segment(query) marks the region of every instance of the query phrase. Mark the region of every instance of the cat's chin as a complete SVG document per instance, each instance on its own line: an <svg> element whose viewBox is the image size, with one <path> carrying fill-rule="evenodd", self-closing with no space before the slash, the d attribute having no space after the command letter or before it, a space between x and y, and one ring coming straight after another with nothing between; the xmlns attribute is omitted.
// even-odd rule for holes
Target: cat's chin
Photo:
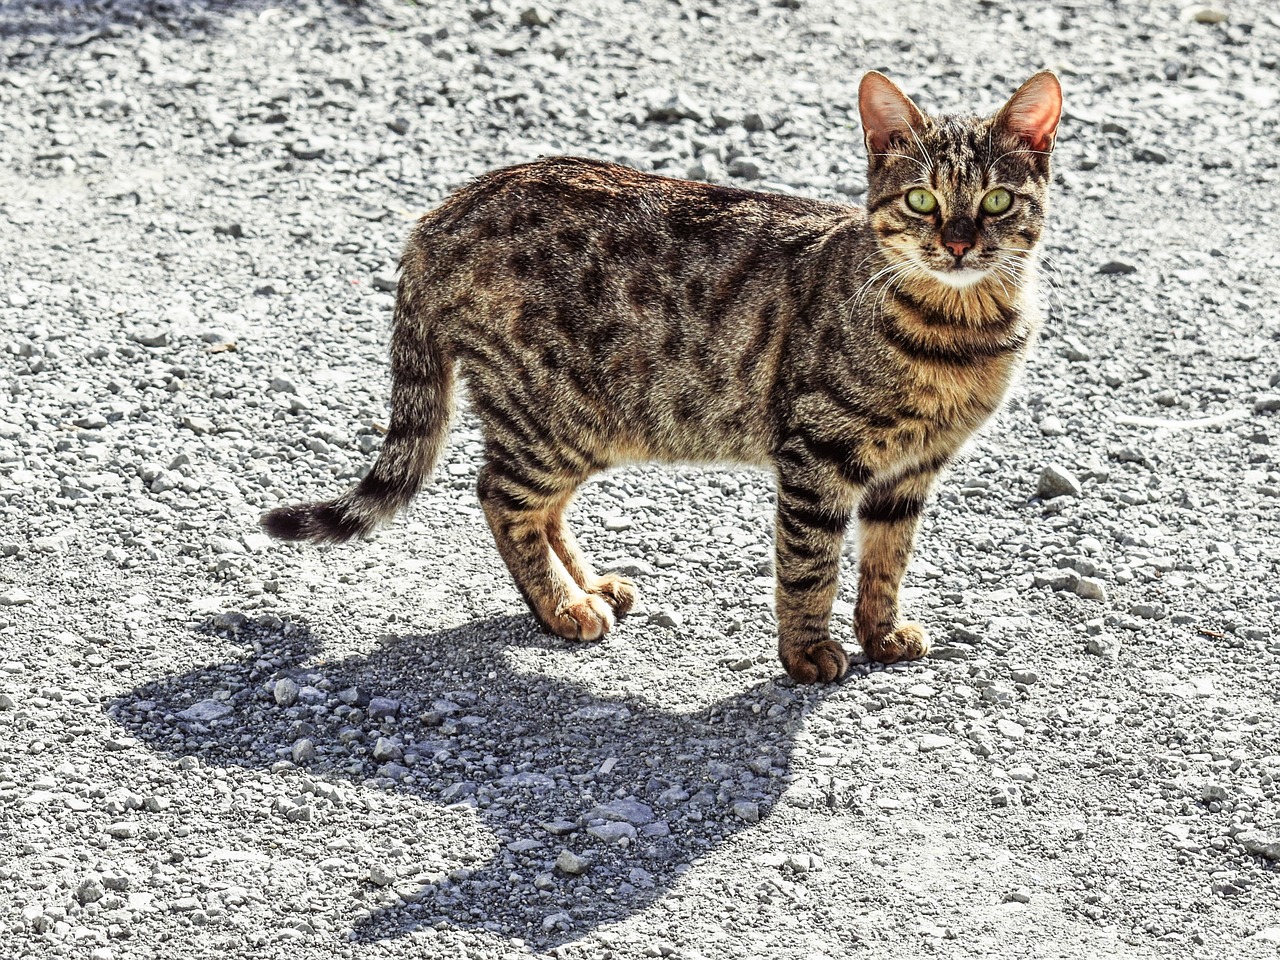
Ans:
<svg viewBox="0 0 1280 960"><path fill-rule="evenodd" d="M988 277L988 270L968 269L936 270L928 267L928 272L934 280L952 289L961 290L970 288Z"/></svg>

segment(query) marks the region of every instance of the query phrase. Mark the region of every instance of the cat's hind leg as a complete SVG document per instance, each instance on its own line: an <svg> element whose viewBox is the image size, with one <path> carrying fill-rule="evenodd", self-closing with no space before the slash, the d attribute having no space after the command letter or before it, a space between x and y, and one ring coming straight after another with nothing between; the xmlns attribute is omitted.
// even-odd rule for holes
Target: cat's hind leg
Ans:
<svg viewBox="0 0 1280 960"><path fill-rule="evenodd" d="M571 493L522 472L516 462L490 459L480 471L478 486L479 497L499 551L517 585L533 613L547 630L566 639L592 641L601 639L614 625L614 609L602 596L585 591L553 548L549 534L553 517L561 518Z"/></svg>
<svg viewBox="0 0 1280 960"><path fill-rule="evenodd" d="M597 575L579 547L565 517L572 495L571 493L557 509L553 510L548 519L547 535L550 546L576 584L588 593L601 597L610 605L617 617L625 616L634 604L636 597L636 585L627 578L616 574Z"/></svg>

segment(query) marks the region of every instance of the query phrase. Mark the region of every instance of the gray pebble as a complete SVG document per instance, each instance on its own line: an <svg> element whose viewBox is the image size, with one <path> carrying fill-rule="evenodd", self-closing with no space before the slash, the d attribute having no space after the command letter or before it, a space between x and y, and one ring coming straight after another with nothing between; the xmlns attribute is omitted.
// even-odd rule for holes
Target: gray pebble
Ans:
<svg viewBox="0 0 1280 960"><path fill-rule="evenodd" d="M1076 497L1080 496L1082 489L1080 482L1063 466L1055 464L1051 464L1044 467L1040 474L1037 485L1037 495L1041 498L1046 500L1061 496L1069 496Z"/></svg>
<svg viewBox="0 0 1280 960"><path fill-rule="evenodd" d="M669 608L663 608L650 614L648 618L648 622L657 626L672 629L677 629L681 627L683 623L683 618L677 610Z"/></svg>
<svg viewBox="0 0 1280 960"><path fill-rule="evenodd" d="M157 325L148 325L134 328L130 333L130 339L146 347L163 347L169 345L171 338L171 334L168 328Z"/></svg>
<svg viewBox="0 0 1280 960"><path fill-rule="evenodd" d="M233 711L231 706L224 702L210 699L201 701L180 712L178 716L183 719L201 722L210 722L222 719L230 715Z"/></svg>
<svg viewBox="0 0 1280 960"><path fill-rule="evenodd" d="M1091 577L1080 577L1075 587L1075 592L1083 599L1104 602L1108 602L1108 592L1105 584L1102 580Z"/></svg>
<svg viewBox="0 0 1280 960"><path fill-rule="evenodd" d="M1103 633L1096 636L1090 637L1086 645L1087 652L1102 657L1113 660L1118 658L1121 648L1121 644L1118 638L1110 634Z"/></svg>
<svg viewBox="0 0 1280 960"><path fill-rule="evenodd" d="M1136 265L1126 261L1116 260L1108 260L1098 268L1098 273L1106 275L1126 275L1136 273L1137 269Z"/></svg>
<svg viewBox="0 0 1280 960"><path fill-rule="evenodd" d="M733 804L732 809L733 814L739 819L747 823L758 823L760 819L760 812L759 805L753 801L738 801Z"/></svg>
<svg viewBox="0 0 1280 960"><path fill-rule="evenodd" d="M556 861L555 867L563 873L571 875L582 875L590 866L589 861L575 854L571 850L566 849L561 852Z"/></svg>

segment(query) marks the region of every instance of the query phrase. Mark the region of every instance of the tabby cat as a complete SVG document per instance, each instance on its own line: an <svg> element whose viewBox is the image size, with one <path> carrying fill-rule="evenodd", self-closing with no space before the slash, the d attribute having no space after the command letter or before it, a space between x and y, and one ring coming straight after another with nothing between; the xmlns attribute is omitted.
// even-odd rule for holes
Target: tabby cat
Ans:
<svg viewBox="0 0 1280 960"><path fill-rule="evenodd" d="M844 534L856 511L861 544L855 631L866 656L885 663L922 657L930 648L920 625L899 620L898 595L927 495L943 467L999 405L1037 334L1034 248L1041 235L1062 91L1052 72L1033 75L993 118L927 116L888 78L872 71L860 83L859 104L869 162L867 208L665 178L594 160L558 156L491 172L455 193L417 223L402 258L391 347L392 411L385 445L368 475L352 490L330 502L279 507L263 515L263 527L276 538L333 542L366 534L406 506L437 463L450 424L455 371L464 376L487 443L477 491L501 555L538 622L562 638L598 641L635 602L635 586L622 576L594 573L565 521L577 488L595 472L645 460L744 464L770 468L777 476L776 597L780 660L797 682L834 681L847 672L848 655L828 631Z"/></svg>

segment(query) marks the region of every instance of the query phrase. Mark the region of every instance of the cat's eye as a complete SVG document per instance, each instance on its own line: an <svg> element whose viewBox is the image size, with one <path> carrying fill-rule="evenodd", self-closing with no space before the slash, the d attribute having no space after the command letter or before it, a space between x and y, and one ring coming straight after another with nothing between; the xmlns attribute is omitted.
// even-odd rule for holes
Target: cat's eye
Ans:
<svg viewBox="0 0 1280 960"><path fill-rule="evenodd" d="M922 188L913 188L907 192L905 200L909 208L916 213L927 214L934 212L937 207L937 199L929 190Z"/></svg>
<svg viewBox="0 0 1280 960"><path fill-rule="evenodd" d="M984 212L991 215L998 215L1007 211L1011 206L1013 198L1011 192L1003 188L995 188L987 193L982 200L981 205Z"/></svg>

